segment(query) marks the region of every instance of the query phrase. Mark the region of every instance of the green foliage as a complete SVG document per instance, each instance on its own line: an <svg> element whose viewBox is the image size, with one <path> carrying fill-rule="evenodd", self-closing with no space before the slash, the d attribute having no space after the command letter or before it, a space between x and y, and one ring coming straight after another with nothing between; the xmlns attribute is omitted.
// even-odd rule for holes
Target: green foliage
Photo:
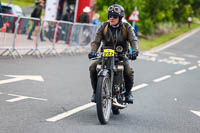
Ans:
<svg viewBox="0 0 200 133"><path fill-rule="evenodd" d="M152 35L154 32L154 25L151 19L144 19L146 20L142 21L139 27L141 28L141 32L145 35L149 35L147 34Z"/></svg>
<svg viewBox="0 0 200 133"><path fill-rule="evenodd" d="M100 17L100 21L102 21L100 22L107 21L108 17L107 12L108 6L103 6L103 8L100 12L99 10Z"/></svg>
<svg viewBox="0 0 200 133"><path fill-rule="evenodd" d="M14 4L20 6L22 8L33 6L34 6L35 3L34 0L12 0L12 4ZM1 2L8 3L11 1L9 0L1 0Z"/></svg>
<svg viewBox="0 0 200 133"><path fill-rule="evenodd" d="M100 21L107 21L107 9L110 5L115 4L119 4L123 6L125 10L127 20L129 16L135 8L136 7L138 8L139 14L140 22L138 23L140 31L145 35L154 33L156 25L159 23L173 23L180 22L182 23L187 22L187 18L192 15L196 16L196 17L200 16L200 0L108 0L105 1L101 0L97 0L97 6L99 10L98 11L100 15Z"/></svg>

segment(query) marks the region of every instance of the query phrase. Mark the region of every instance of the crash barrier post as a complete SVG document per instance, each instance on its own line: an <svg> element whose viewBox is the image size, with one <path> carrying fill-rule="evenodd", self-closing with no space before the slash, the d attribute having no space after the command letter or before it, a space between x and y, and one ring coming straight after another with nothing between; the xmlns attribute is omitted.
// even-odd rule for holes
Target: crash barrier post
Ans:
<svg viewBox="0 0 200 133"><path fill-rule="evenodd" d="M56 55L54 56L59 55L61 55L57 52L56 47L56 45L55 47L56 43L58 30L59 26L59 22L55 21L54 25L55 23L54 28L55 26L54 33L52 31L53 37L52 36L53 40L52 43L53 41L52 46L52 47L48 49L45 53L46 54Z"/></svg>
<svg viewBox="0 0 200 133"><path fill-rule="evenodd" d="M7 15L0 13L1 16L3 21L3 25L5 25L1 28L0 39L1 44L0 46L0 50L4 50L3 51L0 55L1 56L5 55L8 52L7 56L13 56L11 57L16 58L18 55L21 59L22 57L21 55L16 48L16 42L15 44L16 39L16 35L18 30L19 25L20 17L13 15ZM13 35L13 39L11 39L12 37Z"/></svg>
<svg viewBox="0 0 200 133"><path fill-rule="evenodd" d="M45 42L47 42L49 46L44 52L45 55L49 54L52 55L59 55L57 51L56 46L55 47L57 33L59 24L58 25L58 21L43 20L42 27L43 27L41 31L42 32L44 32L44 36ZM40 41L39 44L40 42L41 46L44 46L44 43Z"/></svg>
<svg viewBox="0 0 200 133"><path fill-rule="evenodd" d="M38 57L43 57L43 55L39 48L38 47L38 40L40 37L41 22L40 19L36 18L33 18L21 16L20 19L19 28L17 33L16 42L16 48L22 53L25 55L36 55Z"/></svg>
<svg viewBox="0 0 200 133"><path fill-rule="evenodd" d="M42 23L40 19L34 18L29 18L27 19L32 19L33 23L34 24L39 27L38 28L35 32L36 34L35 33L36 38L35 47L30 49L26 54L27 55L36 55L38 57L44 57L42 53L39 48L39 44L38 44L41 34L41 24L42 26L41 22ZM31 35L31 31L32 33L34 28L33 26L35 26L33 25L30 31L29 31L27 39L31 40L30 33ZM25 17L24 18L25 20Z"/></svg>
<svg viewBox="0 0 200 133"><path fill-rule="evenodd" d="M68 47L63 51L66 53L70 53L68 54L72 55L88 52L90 48L90 47L89 43L94 39L96 31L97 31L98 27L98 26L91 24L74 23L73 25L71 34L70 39L69 47Z"/></svg>
<svg viewBox="0 0 200 133"><path fill-rule="evenodd" d="M12 52L16 52L18 56L22 57L23 54L30 55L37 55L38 57L42 57L46 54L57 55L60 53L66 53L72 55L87 52L90 48L89 44L94 38L96 32L98 28L96 25L88 24L74 23L63 21L58 21L42 20L35 18L25 17L21 16L19 17L11 15L2 14L4 19L4 25L10 27L5 30L4 28L0 33L0 50L5 50L0 54L3 55L8 51L10 56L16 57Z"/></svg>
<svg viewBox="0 0 200 133"><path fill-rule="evenodd" d="M39 50L38 46L38 42L40 37L41 27L41 20L36 18L30 18L28 19L32 19L33 23L36 23L36 26L38 26L38 28L35 33L37 33L36 36L36 38L35 47L30 49L25 55L36 55L38 57L43 57L43 55L41 51ZM27 39L31 40L31 39L30 35L34 25L33 25L31 29L31 31L29 31Z"/></svg>
<svg viewBox="0 0 200 133"><path fill-rule="evenodd" d="M60 53L66 53L68 52L64 49L68 49L68 48L70 45L71 36L72 30L74 23L70 22L62 21L58 21L57 28L56 32L58 33L55 34L54 43L55 45L58 50L61 50ZM69 54L71 54L70 52Z"/></svg>

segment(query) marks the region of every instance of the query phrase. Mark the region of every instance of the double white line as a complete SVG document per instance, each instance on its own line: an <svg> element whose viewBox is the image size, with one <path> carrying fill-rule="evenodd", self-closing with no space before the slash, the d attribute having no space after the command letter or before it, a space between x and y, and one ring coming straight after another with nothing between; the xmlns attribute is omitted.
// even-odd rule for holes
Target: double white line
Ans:
<svg viewBox="0 0 200 133"><path fill-rule="evenodd" d="M83 105L79 107L73 109L69 111L62 113L50 118L46 119L46 121L51 122L55 122L62 119L70 116L74 114L87 109L96 105L95 103L91 103L90 101L90 103ZM143 84L133 87L131 91L135 91L145 87L149 85L147 84Z"/></svg>
<svg viewBox="0 0 200 133"><path fill-rule="evenodd" d="M69 111L62 113L50 118L46 119L46 121L51 122L55 122L62 119L70 116L74 114L87 109L92 107L96 105L95 103L91 103L90 101L90 103L80 106ZM132 88L131 91L135 91L148 86L148 84L144 83L142 84L141 84ZM164 76L160 78L153 80L155 82L160 82L164 80L168 79L172 77L171 75L168 75ZM176 75L182 74L183 73L187 71L186 69L181 69L183 70L180 70L174 73ZM193 67L189 67L188 70L193 70L197 68L197 66L191 66ZM199 65L200 67L200 64Z"/></svg>

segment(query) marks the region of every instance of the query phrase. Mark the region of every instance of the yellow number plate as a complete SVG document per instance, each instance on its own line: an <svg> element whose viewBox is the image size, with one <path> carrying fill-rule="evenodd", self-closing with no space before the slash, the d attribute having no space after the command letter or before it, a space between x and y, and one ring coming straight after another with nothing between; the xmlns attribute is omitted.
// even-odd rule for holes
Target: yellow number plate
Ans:
<svg viewBox="0 0 200 133"><path fill-rule="evenodd" d="M114 50L112 49L104 49L103 54L104 57L113 57L114 55Z"/></svg>

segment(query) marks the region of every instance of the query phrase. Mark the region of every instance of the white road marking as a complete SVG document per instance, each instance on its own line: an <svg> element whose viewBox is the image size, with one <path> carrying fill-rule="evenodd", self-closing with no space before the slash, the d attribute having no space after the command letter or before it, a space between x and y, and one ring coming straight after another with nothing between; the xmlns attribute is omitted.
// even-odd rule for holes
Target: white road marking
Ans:
<svg viewBox="0 0 200 133"><path fill-rule="evenodd" d="M83 105L79 107L73 109L69 111L62 113L50 118L46 119L46 121L51 122L55 122L59 120L63 119L72 115L81 111L89 108L96 105L95 103L90 103ZM144 83L142 84L141 84L132 88L131 91L135 91L137 90L145 87L149 85ZM155 82L159 82L167 79L171 77L171 75L167 75L165 76L164 76L160 78L153 80ZM178 60L182 61L186 59L183 58L175 57L171 57L171 59ZM186 72L186 70L185 69L175 72L175 74L180 74ZM189 70L195 69L197 67L195 66L191 67L190 66ZM177 101L177 98L174 98L174 101Z"/></svg>
<svg viewBox="0 0 200 133"><path fill-rule="evenodd" d="M164 54L171 55L175 56L177 54L170 52L161 52Z"/></svg>
<svg viewBox="0 0 200 133"><path fill-rule="evenodd" d="M167 79L171 77L171 75L167 75L165 76L164 76L160 78L153 80L155 82L159 82Z"/></svg>
<svg viewBox="0 0 200 133"><path fill-rule="evenodd" d="M175 60L184 61L186 59L184 58L179 57L171 56L168 58Z"/></svg>
<svg viewBox="0 0 200 133"><path fill-rule="evenodd" d="M144 83L143 84L136 86L131 89L131 91L136 91L137 90L145 87L149 85Z"/></svg>
<svg viewBox="0 0 200 133"><path fill-rule="evenodd" d="M90 103L86 104L82 106L78 107L66 112L62 113L50 118L46 119L46 121L53 122L55 122L59 120L63 119L72 115L81 111L89 108L96 105L96 103ZM135 91L144 87L148 86L148 84L142 84L140 85L139 85L135 87L133 87L131 91Z"/></svg>
<svg viewBox="0 0 200 133"><path fill-rule="evenodd" d="M143 55L139 55L138 57L139 59L143 59L149 61L154 61L155 62L157 60L156 57L152 57Z"/></svg>
<svg viewBox="0 0 200 133"><path fill-rule="evenodd" d="M198 64L199 65L200 67L200 64Z"/></svg>
<svg viewBox="0 0 200 133"><path fill-rule="evenodd" d="M191 62L183 61L179 61L179 64L183 65L187 65L191 64Z"/></svg>
<svg viewBox="0 0 200 133"><path fill-rule="evenodd" d="M159 56L158 55L150 52L144 52L143 55L155 57Z"/></svg>
<svg viewBox="0 0 200 133"><path fill-rule="evenodd" d="M200 65L200 60L198 62Z"/></svg>
<svg viewBox="0 0 200 133"><path fill-rule="evenodd" d="M186 69L181 69L183 70L180 70L174 73L176 75L182 74L182 73L186 72Z"/></svg>
<svg viewBox="0 0 200 133"><path fill-rule="evenodd" d="M190 111L200 117L200 112L191 110Z"/></svg>
<svg viewBox="0 0 200 133"><path fill-rule="evenodd" d="M38 98L34 97L24 96L13 94L7 94L10 96L14 96L18 98L12 98L14 99L5 100L8 102L14 102L26 99L31 99L43 101L49 101L46 99Z"/></svg>
<svg viewBox="0 0 200 133"><path fill-rule="evenodd" d="M19 96L19 97L8 100L5 101L10 102L14 102L26 99L30 98L29 97L23 96Z"/></svg>
<svg viewBox="0 0 200 133"><path fill-rule="evenodd" d="M176 60L176 57L171 57L173 58L167 58L159 59L158 62L164 62L170 64L175 64L186 65L191 64L191 63L184 60L178 60L178 57Z"/></svg>
<svg viewBox="0 0 200 133"><path fill-rule="evenodd" d="M188 54L184 54L183 56L191 58L198 58L198 56Z"/></svg>
<svg viewBox="0 0 200 133"><path fill-rule="evenodd" d="M50 118L46 119L46 121L51 122L55 122L62 119L72 115L76 113L91 107L97 104L93 103L89 103L87 104L86 104L82 106L75 108L74 109L60 114Z"/></svg>
<svg viewBox="0 0 200 133"><path fill-rule="evenodd" d="M190 70L198 69L197 68L197 66L193 66L191 67L187 68Z"/></svg>
<svg viewBox="0 0 200 133"><path fill-rule="evenodd" d="M0 94L3 94L1 91Z"/></svg>
<svg viewBox="0 0 200 133"><path fill-rule="evenodd" d="M11 79L1 80L0 79L0 84L3 84L15 82L25 80L32 80L44 82L44 79L40 76L26 75L5 75L5 76L9 77L13 77Z"/></svg>
<svg viewBox="0 0 200 133"><path fill-rule="evenodd" d="M165 58L163 59L159 59L158 62L164 62L170 64L178 64L178 62L174 60Z"/></svg>

